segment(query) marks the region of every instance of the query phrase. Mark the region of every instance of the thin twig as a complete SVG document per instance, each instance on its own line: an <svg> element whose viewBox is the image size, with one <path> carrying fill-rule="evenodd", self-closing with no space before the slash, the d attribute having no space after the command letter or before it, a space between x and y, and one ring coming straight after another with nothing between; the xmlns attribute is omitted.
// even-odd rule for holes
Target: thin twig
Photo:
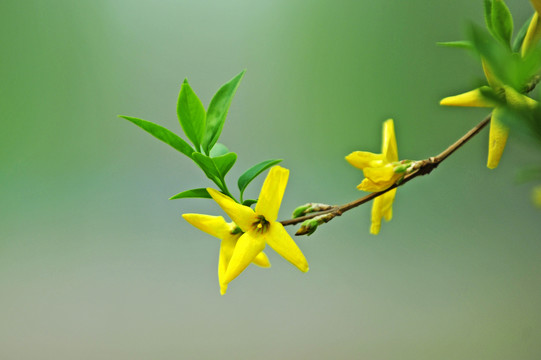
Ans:
<svg viewBox="0 0 541 360"><path fill-rule="evenodd" d="M405 176L401 182L397 183L386 189L380 192L375 192L358 199L349 203L334 207L331 209L324 211L312 213L302 217L281 221L281 224L285 226L294 225L323 214L334 213L336 217L341 215L345 212L372 200L377 197L384 194L389 191L405 184L416 177L429 174L433 170L448 157L465 144L481 131L490 121L492 115L488 115L478 124L445 150L436 156L416 162L416 170L413 172Z"/></svg>

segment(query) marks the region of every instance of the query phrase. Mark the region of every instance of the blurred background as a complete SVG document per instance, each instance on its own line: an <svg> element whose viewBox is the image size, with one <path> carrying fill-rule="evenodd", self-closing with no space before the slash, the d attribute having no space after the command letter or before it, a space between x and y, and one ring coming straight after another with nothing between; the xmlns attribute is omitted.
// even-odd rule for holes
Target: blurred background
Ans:
<svg viewBox="0 0 541 360"><path fill-rule="evenodd" d="M487 109L439 108L438 99L469 89L484 77L477 61L463 50L436 47L435 41L463 40L468 22L483 23L482 1L315 1L183 0L140 1L2 0L0 10L0 358L5 359L493 359L539 359L541 355L541 263L540 214L530 202L531 184L515 185L516 169L539 162L539 151L512 135L500 166L492 172L485 167L488 134L486 130L441 165L437 171L398 190L393 221L384 224L378 237L369 235L370 205L361 206L319 229L313 236L295 238L310 263L310 271L304 275L268 248L272 269L250 267L230 285L227 295L220 297L217 275L219 241L190 226L180 217L185 211L223 215L215 203L207 200L167 200L179 191L211 184L190 160L116 115L125 114L156 122L180 134L175 106L181 82L186 76L206 106L217 88L243 69L248 70L234 100L220 141L240 155L228 178L232 188L240 174L259 161L278 157L292 171L279 219L286 219L295 207L309 201L343 204L363 195L355 188L363 175L343 159L354 150L380 151L382 121L394 117L400 158L419 159L438 154L486 115ZM528 1L508 1L518 28L533 11ZM257 197L264 175L248 187L248 197Z"/></svg>

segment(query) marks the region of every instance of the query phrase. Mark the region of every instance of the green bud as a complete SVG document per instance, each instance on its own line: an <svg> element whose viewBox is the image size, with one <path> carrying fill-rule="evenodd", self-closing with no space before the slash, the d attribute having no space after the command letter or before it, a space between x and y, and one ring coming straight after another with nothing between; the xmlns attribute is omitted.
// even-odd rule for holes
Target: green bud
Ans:
<svg viewBox="0 0 541 360"><path fill-rule="evenodd" d="M302 223L301 226L295 235L310 235L314 233L319 225L326 223L335 217L336 213L332 213L323 214L307 220Z"/></svg>
<svg viewBox="0 0 541 360"><path fill-rule="evenodd" d="M315 212L319 212L329 210L333 208L333 206L325 204L319 203L307 203L307 204L297 207L294 211L292 215L292 218L296 218L307 215L307 214Z"/></svg>

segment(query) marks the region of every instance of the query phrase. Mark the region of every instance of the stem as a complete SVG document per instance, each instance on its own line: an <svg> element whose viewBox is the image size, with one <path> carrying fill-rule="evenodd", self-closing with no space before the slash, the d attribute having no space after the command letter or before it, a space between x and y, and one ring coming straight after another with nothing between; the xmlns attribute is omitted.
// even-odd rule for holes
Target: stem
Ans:
<svg viewBox="0 0 541 360"><path fill-rule="evenodd" d="M478 124L446 149L436 156L423 160L417 162L416 169L415 171L405 176L401 182L397 183L382 191L372 193L351 202L333 208L328 210L309 214L305 216L287 220L281 221L282 226L294 225L323 214L332 213L338 216L345 212L372 200L377 197L384 194L389 191L405 184L416 177L429 174L433 170L442 162L457 150L478 134L483 128L487 126L491 119L491 115L488 115Z"/></svg>

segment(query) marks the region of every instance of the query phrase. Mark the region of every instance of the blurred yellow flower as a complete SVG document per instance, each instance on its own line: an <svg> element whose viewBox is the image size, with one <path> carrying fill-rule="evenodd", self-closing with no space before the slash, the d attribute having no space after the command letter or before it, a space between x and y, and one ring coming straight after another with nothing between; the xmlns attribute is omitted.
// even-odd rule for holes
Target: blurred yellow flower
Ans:
<svg viewBox="0 0 541 360"><path fill-rule="evenodd" d="M269 172L261 190L255 209L239 204L229 197L211 188L206 189L212 197L218 204L240 228L243 232L237 239L229 260L223 271L220 281L222 288L226 286L234 279L252 262L258 257L267 244L288 261L304 272L309 270L307 261L301 251L281 223L277 222L278 213L288 180L289 170L276 165ZM218 231L220 224L209 224L210 231ZM229 245L228 249L233 248Z"/></svg>
<svg viewBox="0 0 541 360"><path fill-rule="evenodd" d="M233 222L228 223L220 216L214 216L198 214L182 214L183 218L195 227L202 231L207 233L221 240L218 267L218 275L220 287L220 291L223 296L226 293L227 285L224 281L225 274L236 245L243 232ZM271 267L270 263L265 253L261 252L251 261L255 264L262 267Z"/></svg>
<svg viewBox="0 0 541 360"><path fill-rule="evenodd" d="M346 156L346 160L353 166L362 170L365 178L357 187L360 190L371 192L377 192L385 190L394 184L405 174L402 172L395 172L398 160L397 146L393 120L390 119L384 122L383 129L383 135L382 154L377 154L360 151L356 151ZM374 199L372 208L371 225L370 232L373 234L378 234L380 230L382 217L389 221L392 219L392 206L396 193L396 189L393 189Z"/></svg>
<svg viewBox="0 0 541 360"><path fill-rule="evenodd" d="M509 129L501 121L502 108L488 100L483 96L480 88L458 95L444 98L440 101L440 105L451 106L478 107L494 107L490 124L489 145L487 167L493 169L497 167L503 153L509 133ZM511 87L503 85L496 87L501 89L502 95L507 103L513 106L522 107L535 107L538 102L526 96L519 93ZM485 72L490 83L494 81L487 70L485 65Z"/></svg>

